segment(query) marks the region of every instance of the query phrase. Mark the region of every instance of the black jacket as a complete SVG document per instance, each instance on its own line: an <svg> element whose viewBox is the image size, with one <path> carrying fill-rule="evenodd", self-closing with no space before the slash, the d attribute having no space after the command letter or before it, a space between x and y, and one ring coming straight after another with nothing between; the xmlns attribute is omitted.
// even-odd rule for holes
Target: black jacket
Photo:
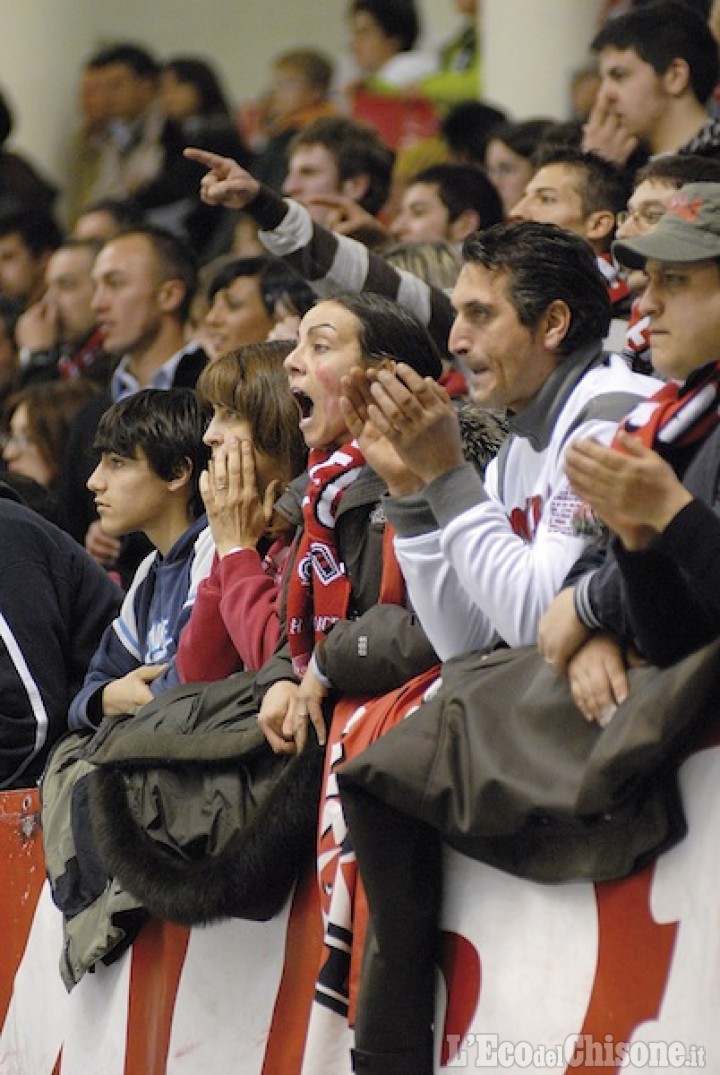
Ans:
<svg viewBox="0 0 720 1075"><path fill-rule="evenodd" d="M66 729L69 702L81 685L89 663L106 626L119 610L122 594L108 576L70 536L21 503L11 489L0 482L0 722L0 788L19 788L34 785L41 772L49 748Z"/></svg>

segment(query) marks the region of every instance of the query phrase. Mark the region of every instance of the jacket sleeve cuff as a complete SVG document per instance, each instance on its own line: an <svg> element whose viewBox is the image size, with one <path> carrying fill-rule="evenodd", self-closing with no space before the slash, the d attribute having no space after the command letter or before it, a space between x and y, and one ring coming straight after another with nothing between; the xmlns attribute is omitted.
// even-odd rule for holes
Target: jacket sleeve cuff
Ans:
<svg viewBox="0 0 720 1075"><path fill-rule="evenodd" d="M443 527L460 515L488 499L483 483L475 467L470 463L464 463L437 477L425 487L424 494L436 519L439 526Z"/></svg>
<svg viewBox="0 0 720 1075"><path fill-rule="evenodd" d="M394 497L387 495L383 497L383 504L387 520L391 524L398 535L404 537L412 537L438 530L437 521L425 498L424 491L402 497Z"/></svg>
<svg viewBox="0 0 720 1075"><path fill-rule="evenodd" d="M582 624L592 630L598 630L602 627L593 609L591 601L591 583L595 572L590 572L578 580L574 586L573 597L575 613Z"/></svg>
<svg viewBox="0 0 720 1075"><path fill-rule="evenodd" d="M316 646L309 663L309 669L311 669L322 686L328 690L332 689L333 685L330 679L321 670L317 651L319 646Z"/></svg>
<svg viewBox="0 0 720 1075"><path fill-rule="evenodd" d="M246 207L245 211L255 220L261 230L271 231L278 227L288 213L288 203L274 191L265 185L261 184L258 194Z"/></svg>

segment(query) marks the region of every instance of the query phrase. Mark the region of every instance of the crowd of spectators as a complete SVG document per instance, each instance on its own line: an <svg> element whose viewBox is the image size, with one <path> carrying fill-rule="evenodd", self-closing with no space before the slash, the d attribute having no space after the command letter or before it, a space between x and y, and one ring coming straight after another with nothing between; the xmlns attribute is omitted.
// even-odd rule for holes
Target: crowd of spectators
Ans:
<svg viewBox="0 0 720 1075"><path fill-rule="evenodd" d="M0 573L0 625L14 641L0 660L0 682L13 702L0 723L0 787L23 787L39 777L53 743L70 729L87 737L181 682L216 681L242 669L254 671L258 722L276 755L344 743L338 781L348 813L333 829L346 860L356 839L359 874L340 929L368 937L365 959L352 943L333 994L346 1013L348 978L361 981L355 1017L354 1070L382 1075L432 1072L433 965L444 838L363 782L352 762L386 735L400 757L429 696L443 700L443 662L536 645L599 734L620 715L633 662L671 663L720 633L720 603L708 583L716 533L720 264L720 124L713 106L719 63L710 5L677 0L607 4L582 75L588 97L566 116L513 117L482 97L478 13L474 0L458 2L459 31L436 55L417 50L421 27L414 0L353 0L347 11L354 74L338 95L335 63L316 49L292 46L270 58L268 92L237 108L211 63L192 54L160 61L140 45L118 41L87 59L79 83L81 115L65 190L4 147L0 155L0 372L3 539L32 593L60 579L29 642L16 571ZM414 107L422 99L433 127L408 148L366 120L369 109ZM63 671L41 713L43 632ZM10 110L0 101L0 146L13 128ZM681 612L694 629L675 630ZM100 596L88 617L91 586Z"/></svg>

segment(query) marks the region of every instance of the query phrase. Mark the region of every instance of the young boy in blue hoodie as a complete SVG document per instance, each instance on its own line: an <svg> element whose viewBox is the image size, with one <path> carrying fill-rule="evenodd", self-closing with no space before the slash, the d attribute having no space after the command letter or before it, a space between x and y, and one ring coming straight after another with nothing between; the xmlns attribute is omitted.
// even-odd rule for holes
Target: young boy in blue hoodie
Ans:
<svg viewBox="0 0 720 1075"><path fill-rule="evenodd" d="M192 389L146 389L116 403L104 414L93 445L102 458L86 483L93 493L104 533L117 537L140 530L156 548L137 569L117 617L106 629L80 690L69 707L69 726L74 730L97 727L102 719L132 711L179 681L174 660L180 633L190 614L200 580L210 572L214 549L199 490L199 479L210 454L202 439L210 417Z"/></svg>

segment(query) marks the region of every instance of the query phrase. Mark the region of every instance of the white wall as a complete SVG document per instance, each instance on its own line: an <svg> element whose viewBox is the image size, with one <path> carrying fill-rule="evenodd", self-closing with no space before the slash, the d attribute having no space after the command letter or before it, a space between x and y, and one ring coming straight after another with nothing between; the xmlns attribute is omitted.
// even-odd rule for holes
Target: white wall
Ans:
<svg viewBox="0 0 720 1075"><path fill-rule="evenodd" d="M589 61L588 45L597 30L601 0L484 0L484 62L483 67L484 95L507 110L516 119L540 116L562 119L569 118L571 74Z"/></svg>

